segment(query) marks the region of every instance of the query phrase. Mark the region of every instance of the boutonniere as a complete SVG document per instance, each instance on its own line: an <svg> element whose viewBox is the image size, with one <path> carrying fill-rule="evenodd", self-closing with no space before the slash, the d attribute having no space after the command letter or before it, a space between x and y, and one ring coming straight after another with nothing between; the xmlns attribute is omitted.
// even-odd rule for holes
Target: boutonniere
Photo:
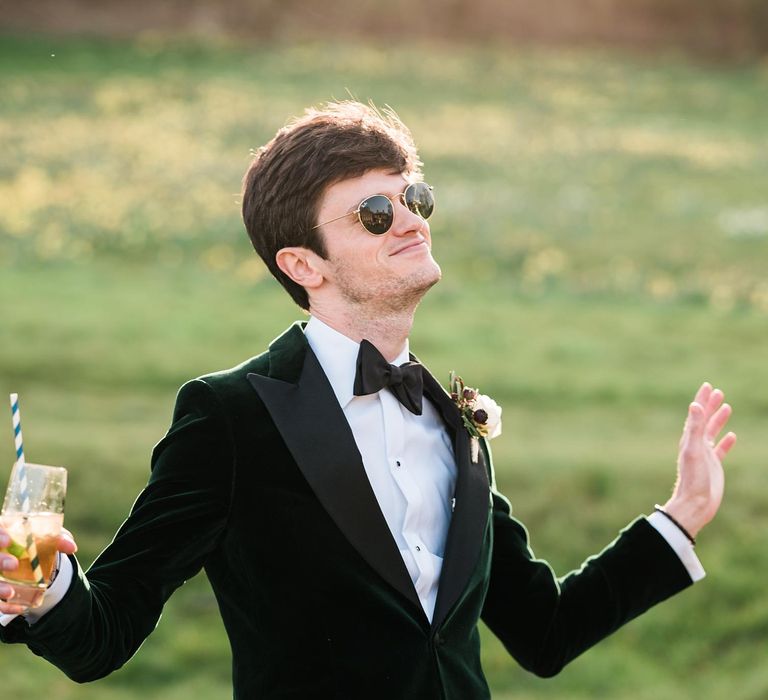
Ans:
<svg viewBox="0 0 768 700"><path fill-rule="evenodd" d="M488 396L480 393L474 388L466 387L461 377L451 371L449 377L451 398L458 407L464 425L471 438L471 456L473 464L478 461L479 451L479 438L493 439L502 433L501 420L502 408L492 399Z"/></svg>

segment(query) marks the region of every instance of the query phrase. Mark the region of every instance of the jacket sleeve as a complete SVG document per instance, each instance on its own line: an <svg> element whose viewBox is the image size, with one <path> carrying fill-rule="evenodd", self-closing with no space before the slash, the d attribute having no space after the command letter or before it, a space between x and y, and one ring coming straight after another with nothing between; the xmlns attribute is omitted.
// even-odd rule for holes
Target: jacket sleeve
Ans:
<svg viewBox="0 0 768 700"><path fill-rule="evenodd" d="M547 563L534 557L525 527L512 517L510 503L494 489L492 520L494 536L490 581L482 618L512 656L527 670L544 677L554 676L571 660L636 616L691 584L690 576L671 547L644 518L639 518L622 531L619 537L598 555L590 558L578 569L559 579Z"/></svg>
<svg viewBox="0 0 768 700"><path fill-rule="evenodd" d="M170 430L153 450L151 476L113 540L84 575L73 558L75 572L69 590L56 607L32 626L19 617L0 633L3 641L26 643L32 651L59 667L72 679L81 682L97 679L120 667L131 657L157 624L164 604L172 592L200 570L223 536L230 507L234 468L231 431L219 403L210 386L201 380L193 380L182 387L178 395Z"/></svg>

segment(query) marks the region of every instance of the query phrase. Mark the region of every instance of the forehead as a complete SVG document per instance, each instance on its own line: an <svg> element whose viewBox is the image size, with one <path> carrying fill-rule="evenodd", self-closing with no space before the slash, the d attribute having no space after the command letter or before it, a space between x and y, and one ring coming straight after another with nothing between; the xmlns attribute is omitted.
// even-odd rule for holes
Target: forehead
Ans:
<svg viewBox="0 0 768 700"><path fill-rule="evenodd" d="M325 211L354 208L366 197L375 194L384 194L392 197L402 192L411 180L405 174L382 170L371 170L361 176L340 181L329 186L325 191L320 201L319 209L321 213Z"/></svg>

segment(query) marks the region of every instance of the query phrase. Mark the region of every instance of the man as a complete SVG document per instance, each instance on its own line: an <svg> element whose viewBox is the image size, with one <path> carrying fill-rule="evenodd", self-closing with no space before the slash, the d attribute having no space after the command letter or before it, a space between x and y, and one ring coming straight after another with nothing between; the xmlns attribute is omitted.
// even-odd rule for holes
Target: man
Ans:
<svg viewBox="0 0 768 700"><path fill-rule="evenodd" d="M286 330L263 354L232 369L195 379L180 389L170 431L154 450L150 481L112 542L85 575L78 567L71 539L62 538L62 567L42 609L10 621L0 633L5 642L23 642L80 682L98 678L123 665L154 627L171 592L203 567L211 581L232 646L235 697L251 699L394 698L476 700L490 697L480 664L477 622L481 617L520 663L535 673L549 675L619 626L704 575L689 542L717 511L724 487L721 460L736 441L731 432L715 444L731 413L721 392L704 383L690 407L681 443L677 484L662 512L634 521L609 548L561 581L529 550L526 530L510 516L510 505L495 487L490 452L483 436L490 416L458 410L457 402L473 401L473 394L449 396L409 353L408 338L418 302L442 274L431 253L432 190L420 180L419 159L408 131L396 117L352 102L330 104L293 122L258 152L244 180L243 213L248 235L269 269L311 318ZM1 612L20 612L7 602Z"/></svg>

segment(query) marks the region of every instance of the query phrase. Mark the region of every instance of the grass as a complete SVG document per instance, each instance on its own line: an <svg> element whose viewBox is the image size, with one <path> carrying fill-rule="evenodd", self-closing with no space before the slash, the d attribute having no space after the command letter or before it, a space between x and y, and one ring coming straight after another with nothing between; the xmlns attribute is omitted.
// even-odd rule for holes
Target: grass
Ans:
<svg viewBox="0 0 768 700"><path fill-rule="evenodd" d="M129 43L5 36L0 43L5 98L0 104L0 281L0 393L21 393L29 458L70 467L67 519L87 563L105 546L146 478L149 451L167 427L176 390L183 380L256 354L299 313L253 259L238 217L238 188L250 152L305 105L348 93L394 106L412 129L439 199L432 234L445 277L420 308L412 346L440 379L454 368L504 405L504 435L493 444L500 486L531 531L535 550L564 573L604 546L627 521L666 497L674 477L675 448L687 402L703 378L723 386L733 404L740 442L728 464L728 493L719 517L702 535L699 552L708 579L636 621L549 681L537 680L519 669L485 632L483 661L497 700L678 697L756 699L768 693L760 643L768 626L768 607L763 600L768 481L762 439L768 407L762 349L768 304L763 262L768 252L768 206L764 193L768 138L763 116L768 73L759 66L728 69L690 65L672 56L629 59L618 54L416 45L396 47L309 44L279 47L168 43L151 37ZM8 693L111 700L140 697L217 699L230 696L228 645L207 583L199 576L174 595L157 630L127 666L103 681L80 688L21 647L0 650L0 667ZM0 451L9 467L13 456L10 432Z"/></svg>

